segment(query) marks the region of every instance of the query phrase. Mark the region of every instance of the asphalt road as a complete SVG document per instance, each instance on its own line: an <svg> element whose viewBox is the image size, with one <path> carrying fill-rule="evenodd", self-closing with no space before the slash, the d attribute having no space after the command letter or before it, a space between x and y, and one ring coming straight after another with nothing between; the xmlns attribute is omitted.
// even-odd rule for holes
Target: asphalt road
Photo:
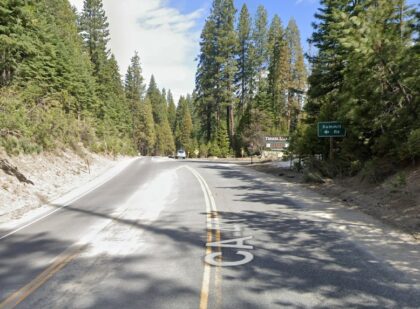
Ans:
<svg viewBox="0 0 420 309"><path fill-rule="evenodd" d="M179 161L160 158L139 158L111 180L66 207L56 205L58 211L0 240L0 308L245 308L420 308L420 294L419 283L408 267L403 271L392 266L386 259L340 230L332 215L311 212L310 203L303 203L299 192L292 187L287 188L266 183L245 168L229 164L185 160ZM418 252L419 246L410 248L412 255ZM0 238L12 231L0 231ZM401 260L408 253L400 250Z"/></svg>

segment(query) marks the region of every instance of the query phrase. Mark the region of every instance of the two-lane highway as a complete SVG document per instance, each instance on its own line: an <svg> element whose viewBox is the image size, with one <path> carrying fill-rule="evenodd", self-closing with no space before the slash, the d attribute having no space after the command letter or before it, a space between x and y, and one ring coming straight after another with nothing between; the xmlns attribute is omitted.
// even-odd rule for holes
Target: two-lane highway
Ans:
<svg viewBox="0 0 420 309"><path fill-rule="evenodd" d="M0 308L260 308L418 308L420 303L419 281L415 271L397 269L374 251L369 250L338 228L334 217L321 211L314 212L309 201L303 203L300 191L289 186L275 185L256 179L255 174L245 168L229 164L202 161L174 160L162 158L139 158L111 180L66 207L56 205L60 210L0 240ZM409 252L419 252L419 245L411 245ZM0 230L0 237L11 232ZM406 253L401 251L401 262Z"/></svg>

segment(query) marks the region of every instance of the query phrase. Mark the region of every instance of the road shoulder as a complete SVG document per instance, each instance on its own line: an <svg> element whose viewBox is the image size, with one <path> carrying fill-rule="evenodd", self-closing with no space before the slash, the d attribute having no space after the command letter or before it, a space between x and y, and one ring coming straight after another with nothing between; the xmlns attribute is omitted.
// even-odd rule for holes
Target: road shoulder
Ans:
<svg viewBox="0 0 420 309"><path fill-rule="evenodd" d="M272 188L282 194L293 198L300 207L303 207L303 211L314 218L314 220L324 220L326 228L331 228L342 233L350 240L357 244L363 249L392 267L409 275L416 284L420 285L420 261L418 258L420 255L420 241L416 239L411 235L398 230L391 226L376 219L354 207L349 207L343 203L335 199L323 196L301 184L288 181L286 178L272 175L254 169L247 166L238 166L234 168L240 169L246 174L255 180L272 186Z"/></svg>

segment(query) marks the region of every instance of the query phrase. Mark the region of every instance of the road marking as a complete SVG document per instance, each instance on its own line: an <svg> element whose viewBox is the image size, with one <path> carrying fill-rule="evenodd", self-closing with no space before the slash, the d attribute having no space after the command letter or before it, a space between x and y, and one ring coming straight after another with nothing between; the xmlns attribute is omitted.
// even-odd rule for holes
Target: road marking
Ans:
<svg viewBox="0 0 420 309"><path fill-rule="evenodd" d="M191 172L197 179L203 192L206 206L206 214L207 236L207 243L211 243L214 237L217 242L221 242L221 237L220 226L216 204L214 198L208 185L202 176L194 169L188 166L183 166ZM211 274L211 265L207 263L204 263L204 270L200 298L200 302L199 309L207 309L208 305L210 288ZM221 283L222 277L220 267L216 267L215 276L216 300L216 307L221 307L222 292ZM206 256L211 255L212 253L212 246L206 246ZM217 249L219 253L219 258L221 261L221 249L219 246Z"/></svg>
<svg viewBox="0 0 420 309"><path fill-rule="evenodd" d="M35 291L51 278L51 277L62 269L72 261L75 257L79 255L81 251L85 249L86 245L78 246L71 248L66 251L56 258L55 262L51 265L28 284L23 287L8 297L0 303L0 309L5 309L14 308L17 306Z"/></svg>
<svg viewBox="0 0 420 309"><path fill-rule="evenodd" d="M116 174L112 174L106 177L106 174L100 175L91 180L88 184L93 183L99 179L99 182L90 189L86 191L81 193L75 197L64 203L56 209L44 215L39 218L28 223L0 237L0 241L40 221L52 215L57 212L62 210L69 206L76 201L82 198L90 193L94 191L115 177L120 173L133 162L138 159L127 161L126 165L122 165L122 169L117 172ZM101 176L105 175L103 179L101 181ZM54 201L51 203L47 203L47 205L52 204ZM115 168L114 166L111 170ZM59 200L60 198L55 199Z"/></svg>
<svg viewBox="0 0 420 309"><path fill-rule="evenodd" d="M0 309L5 309L14 308L49 280L54 275L62 269L78 256L94 239L98 234L100 232L106 228L115 218L119 218L123 214L133 197L132 197L126 201L126 202L116 209L114 211L110 216L111 217L98 224L94 225L82 239L57 256L52 264L33 280L9 296L4 300L0 302Z"/></svg>

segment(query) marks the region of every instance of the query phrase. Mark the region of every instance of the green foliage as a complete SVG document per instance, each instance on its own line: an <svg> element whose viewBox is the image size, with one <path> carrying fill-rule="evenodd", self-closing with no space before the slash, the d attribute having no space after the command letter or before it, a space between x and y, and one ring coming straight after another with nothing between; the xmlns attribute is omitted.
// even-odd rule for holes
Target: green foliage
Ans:
<svg viewBox="0 0 420 309"><path fill-rule="evenodd" d="M253 24L246 5L242 6L239 16L236 34L232 26L235 10L231 1L214 0L211 12L202 30L200 47L201 47L196 77L196 92L194 110L199 126L197 137L211 143L210 151L214 153L219 152L220 145L214 143L222 126L226 124L231 148L235 148L237 154L253 139L259 146L263 141L256 141L263 134L286 134L295 129L299 120L301 106L293 93L306 91L306 71L299 33L296 23L291 19L286 32L282 27L279 17L274 16L269 31L267 27L267 12L263 6L259 6ZM260 119L254 118L249 122L249 110L261 112L265 121L263 130L259 128ZM257 129L256 135L251 138L253 129ZM236 91L231 87L234 83Z"/></svg>
<svg viewBox="0 0 420 309"><path fill-rule="evenodd" d="M289 53L290 53L289 59L290 77L290 83L289 88L290 88L302 91L306 91L307 79L307 74L305 65L304 60L303 50L302 50L300 34L296 21L292 18L289 22L287 27L285 31L285 36L287 41Z"/></svg>
<svg viewBox="0 0 420 309"><path fill-rule="evenodd" d="M392 186L395 188L401 188L406 186L407 184L407 177L406 173L403 172L399 172L395 177L392 182Z"/></svg>
<svg viewBox="0 0 420 309"><path fill-rule="evenodd" d="M218 141L213 141L209 143L207 147L208 149L208 156L217 157L222 157L222 154L219 146L217 142Z"/></svg>
<svg viewBox="0 0 420 309"><path fill-rule="evenodd" d="M414 130L409 134L406 146L407 146L408 154L409 157L414 160L420 158L420 129L415 129L417 130Z"/></svg>
<svg viewBox="0 0 420 309"><path fill-rule="evenodd" d="M140 64L140 58L137 52L132 58L125 77L125 93L128 103L128 108L131 115L127 115L126 119L131 117L131 131L133 142L138 151L140 149L140 140L142 135L142 131L141 114L140 107L145 87L143 83L144 80L141 73L142 71Z"/></svg>
<svg viewBox="0 0 420 309"><path fill-rule="evenodd" d="M141 154L145 155L149 155L153 154L156 142L156 137L155 124L153 119L153 115L152 106L150 101L147 97L144 102L140 106L139 120L140 125L139 130L140 134L139 141L139 147Z"/></svg>
<svg viewBox="0 0 420 309"><path fill-rule="evenodd" d="M264 6L260 5L257 10L253 29L252 30L252 43L254 51L254 55L253 64L256 70L256 74L255 78L257 83L262 79L263 79L263 75L267 65L268 59L269 48L268 47L268 31L267 27L268 23L267 12Z"/></svg>
<svg viewBox="0 0 420 309"><path fill-rule="evenodd" d="M195 149L193 134L193 125L191 116L190 109L188 102L184 97L181 97L179 101L176 116L176 129L175 131L176 145L178 149L181 148L185 149L188 153L192 153Z"/></svg>
<svg viewBox="0 0 420 309"><path fill-rule="evenodd" d="M227 129L223 124L218 130L217 134L217 138L216 142L220 157L227 157L231 155L230 144L229 136L228 133Z"/></svg>
<svg viewBox="0 0 420 309"><path fill-rule="evenodd" d="M139 101L142 99L145 88L144 83L144 79L142 75L142 70L140 64L140 58L138 52L135 53L131 60L131 64L129 65L125 79L125 93L128 100L135 101Z"/></svg>
<svg viewBox="0 0 420 309"><path fill-rule="evenodd" d="M39 154L43 149L41 146L27 138L18 138L14 136L9 136L1 138L0 139L0 146L2 146L9 155L30 154Z"/></svg>
<svg viewBox="0 0 420 309"><path fill-rule="evenodd" d="M290 52L288 44L285 38L284 30L282 27L279 17L276 15L274 18L270 28L269 37L269 45L271 49L269 65L269 74L268 78L269 84L268 92L271 99L271 109L273 117L274 128L285 133L288 132L287 113L288 115L287 104L287 98L286 94L289 88L291 76L290 75L291 70L290 67Z"/></svg>
<svg viewBox="0 0 420 309"><path fill-rule="evenodd" d="M365 163L363 168L360 173L362 179L367 181L371 183L380 183L384 181L388 177L395 173L396 169L395 165L388 161L383 159L377 159L375 158Z"/></svg>
<svg viewBox="0 0 420 309"><path fill-rule="evenodd" d="M417 16L406 6L405 1L375 1L357 2L322 0L322 7L316 16L318 20L311 41L318 50L317 54L310 58L312 73L309 79L309 97L305 108L306 114L304 127L299 129L294 139L293 147L301 156L319 154L327 156L329 148L328 140L316 138L316 122L338 120L342 122L347 130L347 138L335 140L335 165L348 170L346 174L353 174L360 169L363 177L371 182L380 182L395 170L395 161L404 164L419 157L417 149L419 115L419 69L420 59L418 55L415 24Z"/></svg>
<svg viewBox="0 0 420 309"><path fill-rule="evenodd" d="M162 95L160 91L157 86L154 76L152 75L147 92L147 98L150 100L153 111L153 116L155 123L160 124L167 120L167 107L166 98L162 97Z"/></svg>
<svg viewBox="0 0 420 309"><path fill-rule="evenodd" d="M199 156L202 158L207 158L209 154L209 149L208 145L207 145L203 143L201 145L200 143L199 150Z"/></svg>
<svg viewBox="0 0 420 309"><path fill-rule="evenodd" d="M202 116L202 130L207 141L214 139L222 122L227 121L229 124L228 132L232 139L234 128L233 120L234 96L234 76L236 72L236 65L235 56L237 39L234 27L235 13L236 12L232 0L226 0L224 1L214 0L210 15L206 21L201 37L201 49L196 77L196 92L197 96L196 103L198 106L199 112Z"/></svg>
<svg viewBox="0 0 420 309"><path fill-rule="evenodd" d="M96 17L90 13L101 7L100 1L86 1L84 13L80 25L84 32L85 46L78 33L76 15L67 0L20 1L9 0L0 2L0 51L3 56L0 60L0 103L1 143L9 152L16 153L38 152L42 150L51 150L58 147L70 147L77 148L81 141L88 148L112 152L133 153L133 142L126 142L131 130L130 115L119 76L117 64L113 56L109 56L106 48L107 36L107 25L103 10L96 11L104 18L101 22L92 22ZM98 33L103 37L97 38ZM106 145L99 148L99 144ZM85 45L88 50L86 54Z"/></svg>
<svg viewBox="0 0 420 309"><path fill-rule="evenodd" d="M103 75L109 55L109 51L107 47L109 40L109 24L103 7L102 0L84 0L84 4L82 13L79 19L79 30L89 54L94 67L94 73L99 78L104 77Z"/></svg>
<svg viewBox="0 0 420 309"><path fill-rule="evenodd" d="M322 178L322 176L318 173L313 171L305 170L303 176L303 181L307 183L316 183L321 184L325 182Z"/></svg>
<svg viewBox="0 0 420 309"><path fill-rule="evenodd" d="M254 154L261 153L265 146L265 141L264 137L269 135L271 127L271 117L266 113L264 109L254 108L249 107L242 118L237 131L238 145L242 145L246 150L252 152L248 154ZM237 149L238 155L240 154L240 149Z"/></svg>
<svg viewBox="0 0 420 309"><path fill-rule="evenodd" d="M39 45L39 41L36 36L36 26L32 19L33 17L32 12L33 6L25 1L5 1L0 2L0 54L2 55L0 59L0 87L10 85L14 78L20 66L25 60L34 58L36 54L37 45Z"/></svg>
<svg viewBox="0 0 420 309"><path fill-rule="evenodd" d="M161 125L156 125L157 138L156 151L155 153L158 155L172 155L175 151L175 145L171 128L170 129L169 123L168 121L164 121Z"/></svg>
<svg viewBox="0 0 420 309"><path fill-rule="evenodd" d="M243 114L245 108L249 104L255 90L255 85L254 80L257 70L255 67L256 62L255 57L255 50L252 43L251 30L251 19L246 4L244 4L241 11L237 32L238 34L238 52L237 67L238 69L235 77L235 81L237 85L237 94L239 98L238 106L237 106L239 115Z"/></svg>
<svg viewBox="0 0 420 309"><path fill-rule="evenodd" d="M167 97L168 107L167 112L168 116L168 120L173 133L174 134L175 134L176 124L176 108L175 104L174 99L170 90L169 89Z"/></svg>

